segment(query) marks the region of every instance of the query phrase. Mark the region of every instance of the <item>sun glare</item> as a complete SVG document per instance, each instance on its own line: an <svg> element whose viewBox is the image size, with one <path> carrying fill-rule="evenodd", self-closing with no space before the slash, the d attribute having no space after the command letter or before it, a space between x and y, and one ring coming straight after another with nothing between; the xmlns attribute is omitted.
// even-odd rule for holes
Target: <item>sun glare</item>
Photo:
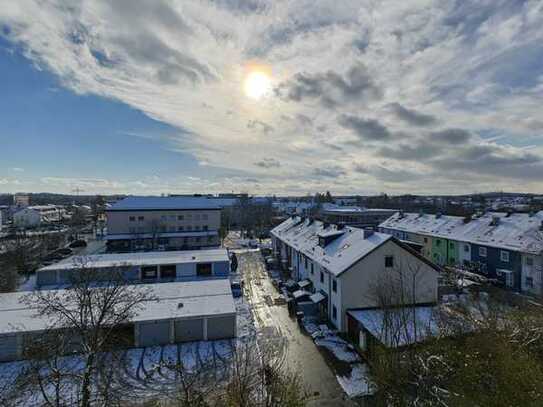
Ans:
<svg viewBox="0 0 543 407"><path fill-rule="evenodd" d="M253 71L248 74L244 82L244 90L246 95L251 98L257 100L264 96L271 88L271 81L270 76L266 73L262 71Z"/></svg>

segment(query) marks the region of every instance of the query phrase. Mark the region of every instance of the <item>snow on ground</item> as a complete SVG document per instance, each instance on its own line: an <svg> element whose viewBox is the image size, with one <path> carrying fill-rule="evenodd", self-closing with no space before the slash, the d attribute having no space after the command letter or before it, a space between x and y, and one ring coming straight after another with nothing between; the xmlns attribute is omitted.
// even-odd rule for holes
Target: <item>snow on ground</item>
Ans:
<svg viewBox="0 0 543 407"><path fill-rule="evenodd" d="M237 335L238 339L244 342L247 342L255 339L256 335L256 331L254 319L253 315L250 309L250 304L247 303L245 298L243 296L234 299L235 304L237 313Z"/></svg>
<svg viewBox="0 0 543 407"><path fill-rule="evenodd" d="M347 395L351 398L360 396L373 394L374 390L369 379L368 370L368 365L361 363L357 363L352 365L351 366L351 372L349 376L344 376L338 375L336 376L339 383Z"/></svg>

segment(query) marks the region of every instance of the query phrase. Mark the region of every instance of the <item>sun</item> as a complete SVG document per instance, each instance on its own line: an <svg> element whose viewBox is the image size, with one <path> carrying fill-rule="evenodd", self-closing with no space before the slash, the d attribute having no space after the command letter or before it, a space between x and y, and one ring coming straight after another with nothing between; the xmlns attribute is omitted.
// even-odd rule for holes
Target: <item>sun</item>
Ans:
<svg viewBox="0 0 543 407"><path fill-rule="evenodd" d="M244 91L246 95L250 98L257 100L261 98L267 94L271 89L271 79L269 75L265 72L261 70L256 70L249 72L244 82Z"/></svg>

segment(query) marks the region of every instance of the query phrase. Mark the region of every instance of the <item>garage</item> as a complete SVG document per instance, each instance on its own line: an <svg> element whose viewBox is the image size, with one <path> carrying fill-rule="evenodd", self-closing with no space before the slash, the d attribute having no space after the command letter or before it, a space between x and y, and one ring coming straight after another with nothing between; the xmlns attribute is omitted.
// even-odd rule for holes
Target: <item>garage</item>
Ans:
<svg viewBox="0 0 543 407"><path fill-rule="evenodd" d="M56 285L57 284L56 277L57 273L56 270L49 270L38 273L37 274L37 284L40 286L52 285Z"/></svg>
<svg viewBox="0 0 543 407"><path fill-rule="evenodd" d="M139 337L138 346L142 347L159 345L166 344L170 343L170 320L164 320L166 321L160 320L162 321L142 322L138 324L139 333Z"/></svg>
<svg viewBox="0 0 543 407"><path fill-rule="evenodd" d="M199 263L196 265L197 275L200 276L211 276L212 274L212 264L210 263Z"/></svg>
<svg viewBox="0 0 543 407"><path fill-rule="evenodd" d="M204 323L203 319L197 318L199 319L193 319L181 320L175 321L175 342L182 342L202 340L204 339L204 328L203 330Z"/></svg>
<svg viewBox="0 0 543 407"><path fill-rule="evenodd" d="M230 338L234 337L236 334L236 319L234 314L230 316L208 318L207 323L207 340Z"/></svg>
<svg viewBox="0 0 543 407"><path fill-rule="evenodd" d="M10 335L0 335L0 362L16 360L18 356L17 351L17 336L15 333Z"/></svg>

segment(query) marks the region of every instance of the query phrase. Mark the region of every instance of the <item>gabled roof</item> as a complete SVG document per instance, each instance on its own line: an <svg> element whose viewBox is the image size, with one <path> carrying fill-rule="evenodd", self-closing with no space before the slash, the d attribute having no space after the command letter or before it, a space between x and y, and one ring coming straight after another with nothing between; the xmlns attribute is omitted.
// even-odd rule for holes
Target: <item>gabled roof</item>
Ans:
<svg viewBox="0 0 543 407"><path fill-rule="evenodd" d="M380 233L374 233L368 236L364 230L346 226L339 231L335 225L325 225L322 221L305 219L303 220L299 217L291 217L271 231L272 235L305 255L325 268L331 273L338 276L381 245L390 240L392 236ZM319 235L337 234L341 234L324 247L320 247L318 240Z"/></svg>
<svg viewBox="0 0 543 407"><path fill-rule="evenodd" d="M105 210L110 211L126 211L149 210L176 210L221 209L221 203L213 199L202 197L165 197L143 196L131 196L117 202Z"/></svg>
<svg viewBox="0 0 543 407"><path fill-rule="evenodd" d="M392 229L436 237L440 237L458 241L535 254L543 253L543 232L541 228L543 220L543 211L534 214L520 213L507 214L502 212L489 212L473 218L467 224L462 217L450 216L441 216L411 213L396 214L379 225L382 228Z"/></svg>

